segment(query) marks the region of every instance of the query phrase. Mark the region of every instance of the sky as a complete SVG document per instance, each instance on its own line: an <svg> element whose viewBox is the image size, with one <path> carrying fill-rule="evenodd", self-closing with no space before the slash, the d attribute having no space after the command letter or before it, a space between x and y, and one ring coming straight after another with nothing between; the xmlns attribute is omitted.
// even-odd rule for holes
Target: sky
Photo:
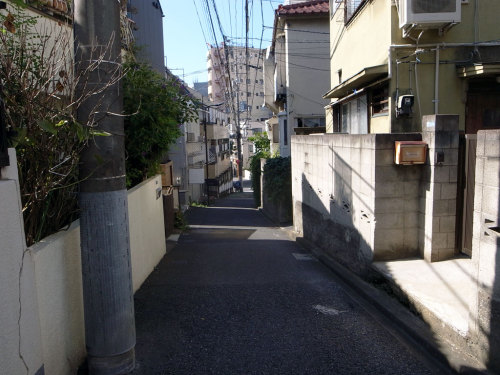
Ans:
<svg viewBox="0 0 500 375"><path fill-rule="evenodd" d="M224 35L230 39L230 43L238 45L245 45L245 0L160 0L164 15L163 22L164 52L167 67L175 74L192 86L193 82L207 82L207 63L206 58L208 49L207 43L214 45L223 41L213 4L215 3ZM250 17L249 28L249 47L264 48L269 47L272 36L272 29L274 18L274 11L282 1L274 0L248 0ZM214 28L216 32L214 37L207 7L207 3L210 7L210 11Z"/></svg>

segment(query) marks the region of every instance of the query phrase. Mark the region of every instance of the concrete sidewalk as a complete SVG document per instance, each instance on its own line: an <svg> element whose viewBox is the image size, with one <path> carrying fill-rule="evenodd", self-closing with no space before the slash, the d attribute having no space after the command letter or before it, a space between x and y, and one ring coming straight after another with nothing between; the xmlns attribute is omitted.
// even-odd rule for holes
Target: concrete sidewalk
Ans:
<svg viewBox="0 0 500 375"><path fill-rule="evenodd" d="M446 325L452 331L464 339L468 336L469 306L477 294L476 285L474 281L473 264L470 258L461 257L455 259L439 262L430 263L422 259L406 259L397 261L375 262L373 267L396 286L409 298L417 310L429 320L436 320L435 325Z"/></svg>

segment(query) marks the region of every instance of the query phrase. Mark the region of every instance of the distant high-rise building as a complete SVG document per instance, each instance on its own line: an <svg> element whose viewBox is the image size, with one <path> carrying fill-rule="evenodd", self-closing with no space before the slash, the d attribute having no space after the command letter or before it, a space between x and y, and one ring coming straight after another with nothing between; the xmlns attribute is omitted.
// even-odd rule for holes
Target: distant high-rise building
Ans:
<svg viewBox="0 0 500 375"><path fill-rule="evenodd" d="M270 110L263 106L264 102L264 86L262 66L265 50L233 46L223 44L220 48L214 47L210 49L207 56L208 76L208 96L211 101L216 103L225 101L227 110L235 115L239 110L240 122L262 122L269 118L272 114ZM226 52L229 57L226 59Z"/></svg>
<svg viewBox="0 0 500 375"><path fill-rule="evenodd" d="M193 84L194 90L201 94L205 97L208 97L208 82L194 82Z"/></svg>

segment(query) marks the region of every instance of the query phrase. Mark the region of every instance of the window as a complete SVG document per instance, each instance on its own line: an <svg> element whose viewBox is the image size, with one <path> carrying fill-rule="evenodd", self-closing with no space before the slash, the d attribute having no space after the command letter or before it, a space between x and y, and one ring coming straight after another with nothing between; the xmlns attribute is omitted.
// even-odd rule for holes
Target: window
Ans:
<svg viewBox="0 0 500 375"><path fill-rule="evenodd" d="M313 117L311 118L297 118L297 126L300 127L324 127L326 123L325 117Z"/></svg>
<svg viewBox="0 0 500 375"><path fill-rule="evenodd" d="M256 91L255 96L259 96L259 93L257 92Z"/></svg>
<svg viewBox="0 0 500 375"><path fill-rule="evenodd" d="M345 133L354 134L367 134L368 132L367 99L367 95L363 95L343 104L342 103L341 118L341 132Z"/></svg>
<svg viewBox="0 0 500 375"><path fill-rule="evenodd" d="M389 111L389 105L388 84L383 86L372 90L371 97L371 116L373 117L379 115L387 115Z"/></svg>
<svg viewBox="0 0 500 375"><path fill-rule="evenodd" d="M250 79L246 79L246 83L249 84L251 83Z"/></svg>
<svg viewBox="0 0 500 375"><path fill-rule="evenodd" d="M365 0L345 0L344 12L345 19L345 23L348 23L351 19L356 13L359 8L367 1Z"/></svg>
<svg viewBox="0 0 500 375"><path fill-rule="evenodd" d="M257 104L256 109L259 109L259 106Z"/></svg>
<svg viewBox="0 0 500 375"><path fill-rule="evenodd" d="M263 79L261 79L259 80L260 84L263 84Z"/></svg>

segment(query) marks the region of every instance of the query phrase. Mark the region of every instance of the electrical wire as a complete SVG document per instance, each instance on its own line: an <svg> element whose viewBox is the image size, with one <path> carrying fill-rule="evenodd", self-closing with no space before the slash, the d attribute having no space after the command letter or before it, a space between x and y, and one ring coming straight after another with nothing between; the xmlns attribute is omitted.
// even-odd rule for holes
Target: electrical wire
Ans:
<svg viewBox="0 0 500 375"><path fill-rule="evenodd" d="M313 34L326 35L328 35L329 37L330 33L328 32L322 32L307 30L296 29L290 28L276 27L276 28L268 26L262 26L265 27L263 28L280 30L285 31L283 30L298 32Z"/></svg>

